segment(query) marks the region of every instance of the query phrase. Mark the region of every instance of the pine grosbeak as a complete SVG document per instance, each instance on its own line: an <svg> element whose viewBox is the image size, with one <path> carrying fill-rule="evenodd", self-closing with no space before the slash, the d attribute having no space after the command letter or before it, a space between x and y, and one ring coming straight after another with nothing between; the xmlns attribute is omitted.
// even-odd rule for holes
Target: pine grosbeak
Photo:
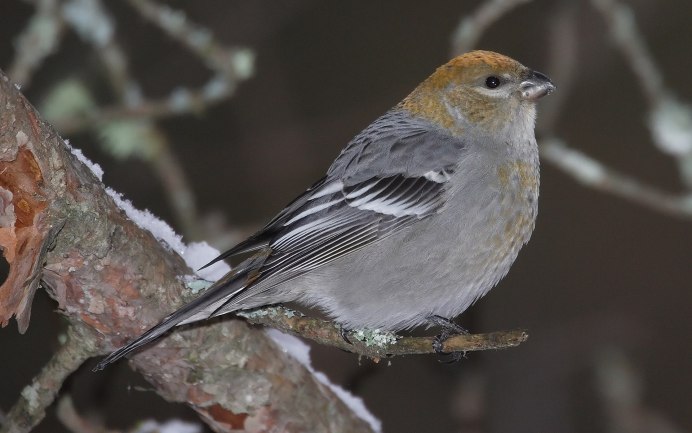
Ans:
<svg viewBox="0 0 692 433"><path fill-rule="evenodd" d="M490 290L507 272L534 229L539 185L539 162L534 130L536 101L555 89L547 76L527 68L511 58L492 52L474 51L455 58L438 69L401 102L357 135L334 161L324 177L299 196L256 234L218 257L215 261L241 253L257 252L196 299L178 310L128 345L112 353L98 365L97 370L153 340L175 326L258 306L294 301L322 309L344 327L401 330L457 316Z"/></svg>

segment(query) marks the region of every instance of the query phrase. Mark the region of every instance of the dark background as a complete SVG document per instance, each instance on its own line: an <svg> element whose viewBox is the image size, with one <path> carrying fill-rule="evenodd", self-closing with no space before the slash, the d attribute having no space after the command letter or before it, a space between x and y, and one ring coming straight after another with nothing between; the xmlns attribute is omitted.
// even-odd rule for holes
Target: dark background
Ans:
<svg viewBox="0 0 692 433"><path fill-rule="evenodd" d="M663 214L581 186L554 166L543 164L540 208L536 231L509 274L494 291L464 315L463 323L474 332L527 328L531 338L518 348L499 352L472 353L458 365L443 365L433 356L398 358L377 365L331 348L313 347L314 365L356 393L383 422L385 432L610 432L625 417L644 431L692 431L692 317L692 221ZM208 0L201 2L172 1L167 3L186 12L190 19L209 28L222 44L250 46L258 55L254 78L241 84L235 97L198 115L174 117L159 122L190 178L202 216L220 212L229 227L251 230L261 224L321 175L350 138L398 101L450 56L450 37L462 16L474 10L480 2L444 1L353 2ZM568 144L619 170L670 192L684 192L675 162L655 149L645 123L647 104L621 53L612 46L603 20L586 1L572 2L578 30L578 65L554 130ZM106 1L117 23L117 36L146 95L163 97L178 85L200 86L210 74L195 58L121 2ZM108 427L127 428L144 418L194 417L185 407L164 402L122 363L98 375L82 368L64 385L83 415L104 415ZM31 326L26 334L18 335L15 323L0 330L0 408L6 412L52 353L64 323L50 298L40 292L34 303ZM671 90L683 101L692 101L690 50L692 3L683 0L659 2L631 1L639 26ZM505 53L552 77L560 92L560 78L549 71L549 26L561 2L545 0L521 6L490 27L477 46ZM118 161L103 152L93 134L83 133L66 138L105 169L104 182L175 226L175 218L149 165L137 159ZM69 31L59 51L47 60L25 92L35 104L56 81L72 76L97 84L102 70L97 55ZM3 0L0 6L0 67L6 69L14 55L13 40L34 10L21 0ZM36 431L59 432L62 428L51 414ZM645 428L655 419L675 430ZM603 396L615 394L617 403Z"/></svg>

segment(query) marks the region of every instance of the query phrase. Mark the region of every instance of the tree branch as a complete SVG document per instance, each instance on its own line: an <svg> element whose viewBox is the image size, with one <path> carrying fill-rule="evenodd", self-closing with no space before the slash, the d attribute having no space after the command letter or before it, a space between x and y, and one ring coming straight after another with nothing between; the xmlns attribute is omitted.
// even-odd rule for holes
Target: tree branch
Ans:
<svg viewBox="0 0 692 433"><path fill-rule="evenodd" d="M282 307L268 307L238 314L250 323L278 329L287 333L312 340L324 345L333 346L346 351L369 357L377 361L382 358L400 355L429 354L436 353L433 346L436 337L403 337L384 332L358 331L350 331L346 333L349 341L345 339L341 328L331 322L319 319L307 317ZM524 330L502 331L484 334L453 335L442 342L442 350L446 353L503 349L517 346L528 339L528 334Z"/></svg>

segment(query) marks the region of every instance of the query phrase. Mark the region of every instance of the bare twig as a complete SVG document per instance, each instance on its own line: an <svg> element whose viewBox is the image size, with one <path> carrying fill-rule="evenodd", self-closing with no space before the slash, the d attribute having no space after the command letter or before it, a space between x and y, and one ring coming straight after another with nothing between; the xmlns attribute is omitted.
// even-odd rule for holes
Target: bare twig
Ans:
<svg viewBox="0 0 692 433"><path fill-rule="evenodd" d="M327 345L372 358L376 360L389 356L423 354L435 353L433 346L436 337L399 337L390 333L372 332L348 332L348 343L344 338L341 329L332 322L319 319L306 317L280 307L270 307L239 314L253 324L259 324L277 329ZM442 350L446 353L503 349L517 346L528 339L528 334L522 330L515 330L480 334L455 335L442 342Z"/></svg>
<svg viewBox="0 0 692 433"><path fill-rule="evenodd" d="M586 186L598 190L610 193L657 211L673 216L692 219L692 195L684 196L676 196L642 183L634 178L626 176L604 165L598 161L573 148L569 148L563 141L557 138L549 138L541 141L541 156Z"/></svg>
<svg viewBox="0 0 692 433"><path fill-rule="evenodd" d="M41 371L34 379L31 384L22 390L20 398L7 415L4 424L0 429L0 433L25 433L30 431L44 418L46 409L54 400L66 378L73 372L88 358L99 352L94 345L89 345L89 338L83 338L82 331L70 325L67 332L65 341Z"/></svg>
<svg viewBox="0 0 692 433"><path fill-rule="evenodd" d="M532 0L487 0L482 3L474 13L463 18L455 30L452 35L451 47L452 55L455 56L470 50L475 46L487 28L516 7Z"/></svg>
<svg viewBox="0 0 692 433"><path fill-rule="evenodd" d="M252 52L243 48L226 48L215 40L211 31L197 24L190 22L182 11L175 10L166 5L161 5L149 0L129 0L130 4L145 18L159 27L171 37L181 43L192 52L202 59L211 70L224 77L230 82L237 82L248 78L252 75L254 59Z"/></svg>
<svg viewBox="0 0 692 433"><path fill-rule="evenodd" d="M96 109L86 115L57 117L51 121L57 129L67 136L98 125L113 121L146 118L152 120L162 119L168 117L200 112L232 96L235 89L235 85L230 85L224 80L213 77L205 85L198 89L177 88L170 96L159 99L146 99L131 105L116 104Z"/></svg>

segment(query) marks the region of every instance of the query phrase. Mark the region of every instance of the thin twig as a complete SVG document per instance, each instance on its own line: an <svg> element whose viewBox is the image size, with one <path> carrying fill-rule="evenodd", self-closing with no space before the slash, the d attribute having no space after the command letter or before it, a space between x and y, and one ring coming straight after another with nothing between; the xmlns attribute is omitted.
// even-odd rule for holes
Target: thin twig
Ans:
<svg viewBox="0 0 692 433"><path fill-rule="evenodd" d="M588 187L613 194L649 208L669 215L688 219L692 219L692 194L685 196L677 196L657 189L642 183L634 178L622 174L604 165L600 162L575 149L569 147L561 140L557 138L541 139L541 156L581 183Z"/></svg>
<svg viewBox="0 0 692 433"><path fill-rule="evenodd" d="M233 95L236 87L214 77L201 87L196 89L179 88L167 97L156 99L146 99L130 105L116 104L96 109L86 115L68 116L51 119L51 123L64 135L71 135L97 125L117 120L123 120L147 118L151 120L163 119L169 117L201 112Z"/></svg>
<svg viewBox="0 0 692 433"><path fill-rule="evenodd" d="M71 326L66 333L66 340L44 367L38 375L33 379L32 384L24 388L19 399L6 416L5 423L0 429L0 433L25 433L30 431L44 418L46 408L52 404L64 381L73 372L88 358L98 353L95 347L89 343L90 339L81 337L76 328Z"/></svg>
<svg viewBox="0 0 692 433"><path fill-rule="evenodd" d="M376 332L361 333L357 332L347 332L348 342L344 337L341 329L332 322L319 319L306 317L281 307L268 307L241 314L249 323L262 325L281 330L291 334L309 339L324 345L333 346L343 350L372 358L378 360L385 357L405 355L426 354L436 353L433 344L437 337L400 337L390 333ZM511 330L480 334L453 335L442 342L441 351L448 353L504 349L517 346L528 339L528 334L523 330ZM360 334L364 336L359 339Z"/></svg>
<svg viewBox="0 0 692 433"><path fill-rule="evenodd" d="M225 77L230 81L238 81L246 79L252 75L254 59L252 52L243 48L226 48L215 40L211 31L204 27L191 22L182 11L173 9L166 5L161 5L148 0L129 0L130 4L145 18L156 25L174 39L180 42L193 53L203 60L210 69Z"/></svg>

